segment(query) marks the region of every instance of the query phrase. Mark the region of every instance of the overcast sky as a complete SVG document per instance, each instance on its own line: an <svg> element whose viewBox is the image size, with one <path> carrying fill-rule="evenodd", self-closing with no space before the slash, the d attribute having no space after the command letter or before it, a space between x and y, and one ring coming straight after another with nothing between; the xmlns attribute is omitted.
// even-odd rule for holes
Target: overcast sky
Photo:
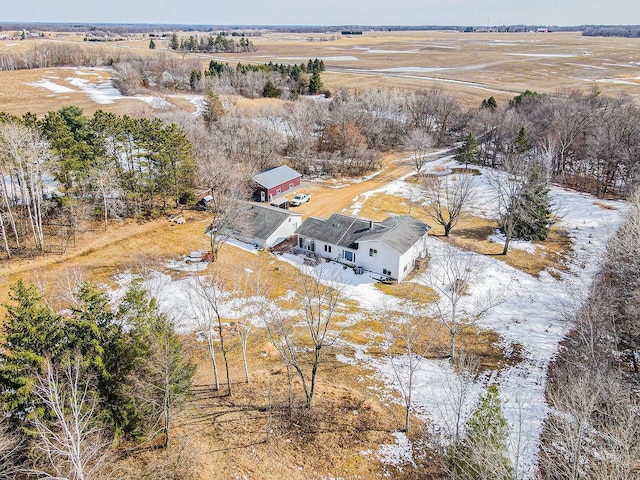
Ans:
<svg viewBox="0 0 640 480"><path fill-rule="evenodd" d="M640 0L378 0L271 0L96 0L1 0L0 22L62 22L129 23L167 23L217 25L228 24L297 25L473 25L532 24L562 25L597 24L640 24Z"/></svg>

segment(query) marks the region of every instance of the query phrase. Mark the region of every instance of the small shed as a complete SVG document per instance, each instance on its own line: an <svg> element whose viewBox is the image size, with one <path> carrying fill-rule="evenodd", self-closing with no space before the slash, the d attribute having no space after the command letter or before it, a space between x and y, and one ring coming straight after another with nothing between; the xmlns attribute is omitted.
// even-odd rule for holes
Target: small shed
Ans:
<svg viewBox="0 0 640 480"><path fill-rule="evenodd" d="M253 196L254 200L262 202L272 202L274 198L291 191L300 186L301 182L301 174L287 166L284 165L266 170L253 177L254 189Z"/></svg>

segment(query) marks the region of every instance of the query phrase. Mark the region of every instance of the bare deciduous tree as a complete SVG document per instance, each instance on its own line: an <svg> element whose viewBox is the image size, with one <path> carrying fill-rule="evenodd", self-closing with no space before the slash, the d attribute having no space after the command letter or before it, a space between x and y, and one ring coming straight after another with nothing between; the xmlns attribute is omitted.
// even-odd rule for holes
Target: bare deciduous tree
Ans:
<svg viewBox="0 0 640 480"><path fill-rule="evenodd" d="M409 133L406 138L404 144L405 148L409 151L410 157L416 169L416 174L419 178L421 175L422 169L427 161L429 152L435 143L431 135L426 131L422 129L416 128Z"/></svg>
<svg viewBox="0 0 640 480"><path fill-rule="evenodd" d="M458 334L474 325L492 308L501 302L501 298L488 291L484 296L477 296L474 300L468 292L471 282L475 280L484 270L481 257L474 253L459 251L448 245L444 244L439 252L434 252L428 269L424 276L429 286L437 292L441 298L429 307L430 315L438 321L447 329L450 339L449 356L452 361L455 357L455 342Z"/></svg>
<svg viewBox="0 0 640 480"><path fill-rule="evenodd" d="M61 478L77 480L88 480L97 477L107 458L106 454L108 442L104 438L100 427L95 416L96 399L90 389L90 382L83 371L80 357L76 356L73 360L68 358L56 366L48 358L43 374L39 376L35 393L46 409L47 415L43 418L35 418L35 428L37 433L36 447L42 454L41 462L42 468L33 472L51 478Z"/></svg>
<svg viewBox="0 0 640 480"><path fill-rule="evenodd" d="M215 352L215 339L217 338L223 358L227 384L227 394L232 395L232 385L228 360L228 354L231 349L225 336L225 327L223 323L223 314L224 302L229 299L230 294L224 287L218 273L212 267L210 273L206 277L192 276L195 286L192 290L193 300L192 304L197 314L202 320L201 327L206 331L209 353L212 363L216 390L219 390L219 378Z"/></svg>
<svg viewBox="0 0 640 480"><path fill-rule="evenodd" d="M46 207L43 177L47 170L52 154L48 144L36 129L24 126L18 123L8 122L0 124L0 170L3 180L0 184L3 202L2 209L10 227L13 231L11 236L7 231L4 222L0 220L2 224L3 245L8 255L10 255L9 240L13 235L17 246L26 244L29 236L32 243L37 250L44 251L44 219ZM24 211L24 225L19 226L17 210ZM19 236L22 231L29 231L20 242Z"/></svg>
<svg viewBox="0 0 640 480"><path fill-rule="evenodd" d="M444 235L448 236L451 230L466 212L470 205L474 202L475 194L474 176L470 175L461 175L450 175L425 178L423 183L425 191L426 200L422 207L427 215L444 228Z"/></svg>
<svg viewBox="0 0 640 480"><path fill-rule="evenodd" d="M247 224L247 214L250 206L244 202L249 198L248 183L250 176L242 164L238 164L222 158L217 158L207 162L200 159L199 167L201 180L207 187L211 195L210 210L212 219L207 231L210 238L210 245L214 262L221 248L231 237L234 231L241 231Z"/></svg>
<svg viewBox="0 0 640 480"><path fill-rule="evenodd" d="M404 432L408 432L410 427L410 417L413 407L413 394L415 387L416 374L422 362L428 353L436 337L438 329L434 323L416 314L410 314L404 315L397 312L387 311L383 315L383 319L385 338L384 349L392 367L405 407Z"/></svg>
<svg viewBox="0 0 640 480"><path fill-rule="evenodd" d="M241 350L245 377L245 381L249 383L249 372L247 356L247 350L249 338L252 332L252 322L257 316L262 305L264 297L263 286L263 269L259 266L252 268L245 267L235 275L234 295L237 301L237 306L235 309L236 321L235 325Z"/></svg>
<svg viewBox="0 0 640 480"><path fill-rule="evenodd" d="M5 480L14 479L20 470L19 461L19 456L23 441L18 434L11 430L3 417L0 417L0 479Z"/></svg>
<svg viewBox="0 0 640 480"><path fill-rule="evenodd" d="M297 279L302 291L300 301L302 310L292 315L271 309L263 309L263 316L271 342L280 354L285 365L296 373L301 382L305 397L305 408L311 407L315 392L318 373L326 349L334 344L342 333L333 329L336 311L344 298L344 293L338 278L328 272L327 264L323 262L313 269L303 269ZM322 278L326 275L332 277L329 282Z"/></svg>
<svg viewBox="0 0 640 480"><path fill-rule="evenodd" d="M443 402L438 404L438 408L440 416L446 422L445 429L445 442L454 448L460 440L464 423L471 413L473 399L471 394L473 385L478 375L480 366L477 358L466 352L460 351L452 363L444 382L444 386L446 394Z"/></svg>

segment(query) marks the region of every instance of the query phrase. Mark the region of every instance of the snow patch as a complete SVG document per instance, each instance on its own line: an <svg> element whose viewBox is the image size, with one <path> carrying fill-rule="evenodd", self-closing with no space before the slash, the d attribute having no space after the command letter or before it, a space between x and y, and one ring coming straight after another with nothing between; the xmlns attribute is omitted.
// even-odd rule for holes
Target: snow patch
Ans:
<svg viewBox="0 0 640 480"><path fill-rule="evenodd" d="M395 440L395 444L387 444L381 446L378 453L378 457L384 464L399 467L403 465L410 465L415 466L413 458L413 445L404 432L393 432L392 434Z"/></svg>
<svg viewBox="0 0 640 480"><path fill-rule="evenodd" d="M34 87L44 88L55 93L72 93L78 91L70 88L59 84L47 79L43 79L35 82L27 83L25 84Z"/></svg>

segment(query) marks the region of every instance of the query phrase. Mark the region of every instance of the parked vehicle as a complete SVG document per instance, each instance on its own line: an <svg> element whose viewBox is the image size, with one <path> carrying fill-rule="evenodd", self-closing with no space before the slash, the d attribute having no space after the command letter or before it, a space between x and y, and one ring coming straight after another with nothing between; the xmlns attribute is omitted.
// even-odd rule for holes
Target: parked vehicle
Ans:
<svg viewBox="0 0 640 480"><path fill-rule="evenodd" d="M291 206L299 206L303 204L304 203L309 202L311 197L309 194L302 193L294 196L290 202Z"/></svg>

